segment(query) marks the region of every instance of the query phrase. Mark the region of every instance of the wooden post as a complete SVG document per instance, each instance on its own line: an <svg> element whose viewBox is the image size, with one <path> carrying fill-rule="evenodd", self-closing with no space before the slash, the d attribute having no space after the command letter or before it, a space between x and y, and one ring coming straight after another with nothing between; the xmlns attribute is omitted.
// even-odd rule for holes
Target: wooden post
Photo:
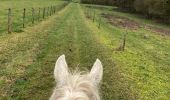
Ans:
<svg viewBox="0 0 170 100"><path fill-rule="evenodd" d="M54 14L54 10L52 5L52 16Z"/></svg>
<svg viewBox="0 0 170 100"><path fill-rule="evenodd" d="M87 14L86 16L88 16L88 12L88 8L85 8L84 13Z"/></svg>
<svg viewBox="0 0 170 100"><path fill-rule="evenodd" d="M85 8L85 14L88 14L86 16L88 17L89 16L88 12L88 8Z"/></svg>
<svg viewBox="0 0 170 100"><path fill-rule="evenodd" d="M38 15L38 21L40 21L40 18L41 8L39 8Z"/></svg>
<svg viewBox="0 0 170 100"><path fill-rule="evenodd" d="M54 5L54 12L55 14L55 10L56 10Z"/></svg>
<svg viewBox="0 0 170 100"><path fill-rule="evenodd" d="M55 12L56 10L54 5L54 14Z"/></svg>
<svg viewBox="0 0 170 100"><path fill-rule="evenodd" d="M12 15L11 8L9 8L8 11L8 33L11 33L12 31Z"/></svg>
<svg viewBox="0 0 170 100"><path fill-rule="evenodd" d="M55 8L55 11L57 11L57 5Z"/></svg>
<svg viewBox="0 0 170 100"><path fill-rule="evenodd" d="M50 17L52 14L52 5L50 8Z"/></svg>
<svg viewBox="0 0 170 100"><path fill-rule="evenodd" d="M54 6L53 5L53 15L55 12Z"/></svg>
<svg viewBox="0 0 170 100"><path fill-rule="evenodd" d="M98 28L100 29L101 25L101 17L99 15L99 24Z"/></svg>
<svg viewBox="0 0 170 100"><path fill-rule="evenodd" d="M94 23L95 20L95 12L94 10L93 21Z"/></svg>
<svg viewBox="0 0 170 100"><path fill-rule="evenodd" d="M32 24L34 24L34 23L35 17L34 19L35 11L35 10L36 9L32 8Z"/></svg>
<svg viewBox="0 0 170 100"><path fill-rule="evenodd" d="M52 5L50 8L50 17L52 14Z"/></svg>
<svg viewBox="0 0 170 100"><path fill-rule="evenodd" d="M48 7L48 16L50 16L50 7Z"/></svg>
<svg viewBox="0 0 170 100"><path fill-rule="evenodd" d="M57 10L57 5L55 8L55 13Z"/></svg>
<svg viewBox="0 0 170 100"><path fill-rule="evenodd" d="M122 47L122 51L124 51L125 50L126 42L127 30L125 34L124 34Z"/></svg>
<svg viewBox="0 0 170 100"><path fill-rule="evenodd" d="M53 7L52 5L52 16L54 12Z"/></svg>
<svg viewBox="0 0 170 100"><path fill-rule="evenodd" d="M43 13L43 20L45 17L45 8L44 6Z"/></svg>
<svg viewBox="0 0 170 100"><path fill-rule="evenodd" d="M26 13L26 9L24 7L23 16L23 28L25 28L25 21Z"/></svg>
<svg viewBox="0 0 170 100"><path fill-rule="evenodd" d="M126 39L128 32L127 34L127 30L125 34L124 34L122 39L124 40L122 41L121 42L119 47L114 50L118 51L124 51L125 49L126 43Z"/></svg>
<svg viewBox="0 0 170 100"><path fill-rule="evenodd" d="M54 12L53 6L52 5L52 15Z"/></svg>
<svg viewBox="0 0 170 100"><path fill-rule="evenodd" d="M55 6L53 6L54 14L55 12Z"/></svg>
<svg viewBox="0 0 170 100"><path fill-rule="evenodd" d="M49 6L47 9L47 17L49 14Z"/></svg>
<svg viewBox="0 0 170 100"><path fill-rule="evenodd" d="M51 16L51 7L49 7L49 16Z"/></svg>

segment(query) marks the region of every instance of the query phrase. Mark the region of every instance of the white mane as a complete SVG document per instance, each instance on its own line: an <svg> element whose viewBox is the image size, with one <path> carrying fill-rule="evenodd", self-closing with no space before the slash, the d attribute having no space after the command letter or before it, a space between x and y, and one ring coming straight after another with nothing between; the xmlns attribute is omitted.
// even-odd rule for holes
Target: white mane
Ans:
<svg viewBox="0 0 170 100"><path fill-rule="evenodd" d="M65 60L65 56L63 55L59 57L56 63L55 69L54 72L54 76L57 83L57 84L50 99L51 100L100 100L99 91L98 93L99 82L101 81L103 73L103 68L101 62L97 59L95 63L92 68L91 72L89 73L83 74L79 72L70 73L68 70L67 64Z"/></svg>

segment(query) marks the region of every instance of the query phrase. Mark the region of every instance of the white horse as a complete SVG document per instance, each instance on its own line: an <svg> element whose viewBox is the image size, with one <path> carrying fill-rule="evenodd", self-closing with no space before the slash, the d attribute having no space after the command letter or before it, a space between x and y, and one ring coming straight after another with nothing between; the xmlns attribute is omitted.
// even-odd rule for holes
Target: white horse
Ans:
<svg viewBox="0 0 170 100"><path fill-rule="evenodd" d="M66 64L65 56L63 55L59 57L56 63L54 71L54 76L57 83L57 84L55 88L51 97L50 96L50 100L100 100L99 91L98 92L99 86L99 84L102 79L103 73L103 69L102 64L99 59L97 59L92 68L90 72L82 75L82 73L78 72L70 73L70 71L68 69L67 62Z"/></svg>

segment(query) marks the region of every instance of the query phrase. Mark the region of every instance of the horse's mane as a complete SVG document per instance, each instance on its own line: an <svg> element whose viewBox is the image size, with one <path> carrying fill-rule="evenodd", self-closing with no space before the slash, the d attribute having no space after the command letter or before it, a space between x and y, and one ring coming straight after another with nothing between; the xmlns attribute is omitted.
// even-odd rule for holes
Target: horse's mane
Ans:
<svg viewBox="0 0 170 100"><path fill-rule="evenodd" d="M70 72L68 68L68 66L65 59L65 55L61 55L56 62L56 64L54 70L54 77L57 83L56 87L55 87L52 95L50 99L51 100L61 100L59 99L66 100L100 100L99 92L98 91L99 87L98 87L100 82L102 79L103 73L103 69L102 64L99 59L97 59L92 68L90 72L89 73L85 72L80 72L79 70L73 71L75 72Z"/></svg>
<svg viewBox="0 0 170 100"><path fill-rule="evenodd" d="M77 70L73 72L69 72L68 78L67 76L64 80L65 80L65 83L61 85L57 85L54 91L55 91L56 95L56 96L60 96L60 97L64 96L65 91L73 92L74 91L81 91L85 92L88 96L88 97L92 97L89 99L94 100L100 100L100 98L98 94L99 94L98 91L98 86L95 86L91 81L89 75L89 73L85 72L81 72ZM78 93L77 92L77 96L80 95L82 96L84 94Z"/></svg>

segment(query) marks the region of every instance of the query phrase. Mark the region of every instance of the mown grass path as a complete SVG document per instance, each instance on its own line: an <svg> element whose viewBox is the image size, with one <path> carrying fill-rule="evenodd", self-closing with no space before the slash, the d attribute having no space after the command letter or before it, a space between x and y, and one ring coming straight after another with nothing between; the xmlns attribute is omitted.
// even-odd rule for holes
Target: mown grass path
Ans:
<svg viewBox="0 0 170 100"><path fill-rule="evenodd" d="M55 15L52 16L48 19L28 28L24 29L24 32L18 33L6 34L0 37L0 99L22 99L45 100L49 98L55 85L55 82L53 76L53 71L56 60L60 55L65 54L70 69L74 70L77 68L84 71L90 70L97 57L102 61L104 68L104 74L103 81L101 84L101 95L103 100L135 100L140 99L145 100L159 99L168 100L169 88L168 84L169 80L168 76L169 74L169 49L170 51L169 44L170 44L169 37L165 37L157 35L149 30L142 28L135 30L127 29L128 33L126 48L124 52L118 52L113 50L118 47L122 38L122 35L126 30L120 27L110 25L105 18L101 17L101 21L98 20L102 13L112 13L106 9L102 10L96 10L96 17L94 22L90 19L86 18L86 13L87 8L77 3L70 3L69 5ZM89 8L89 13L94 14L94 9ZM149 35L148 39L142 38L146 33ZM98 25L100 21L101 27L99 30Z"/></svg>
<svg viewBox="0 0 170 100"><path fill-rule="evenodd" d="M12 34L2 37L1 38L0 46L2 46L0 56L1 60L0 75L1 73L0 82L0 98L5 99L24 99L45 100L49 98L52 92L52 90L55 84L53 77L53 71L55 62L58 56L65 54L70 69L74 69L78 66L79 69L84 70L90 70L96 58L98 58L102 61L104 68L104 77L101 89L101 93L103 100L124 99L136 99L137 95L131 91L128 85L122 76L119 67L115 65L111 55L112 51L111 48L107 48L98 38L98 34L89 27L84 14L79 4L71 3L64 9L56 15L52 17L48 20L41 23L37 26L28 28L24 33Z"/></svg>

